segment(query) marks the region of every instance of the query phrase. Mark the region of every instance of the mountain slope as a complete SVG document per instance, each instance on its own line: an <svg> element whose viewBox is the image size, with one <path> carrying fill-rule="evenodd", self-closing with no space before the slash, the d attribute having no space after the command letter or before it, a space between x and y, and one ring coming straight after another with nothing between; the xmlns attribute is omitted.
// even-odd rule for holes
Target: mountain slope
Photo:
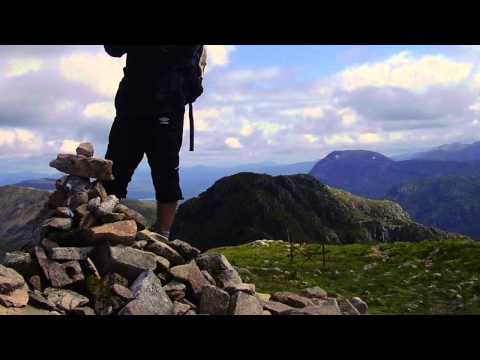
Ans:
<svg viewBox="0 0 480 360"><path fill-rule="evenodd" d="M424 159L428 160L451 161L459 161L463 162L468 161L475 161L480 160L480 142L476 142L472 144L465 144L457 143L444 145L431 150L426 152L415 154L412 157L412 159Z"/></svg>
<svg viewBox="0 0 480 360"><path fill-rule="evenodd" d="M461 233L476 239L480 239L480 178L462 177L441 177L437 178L432 178L402 184L395 187L387 194L387 198L400 204L405 208L415 221L437 227L444 230Z"/></svg>
<svg viewBox="0 0 480 360"><path fill-rule="evenodd" d="M224 246L233 246L260 239L286 239L287 227L295 242L325 242L334 244L406 241L416 242L430 238L449 237L446 233L414 223L398 204L387 201L376 201L360 198L339 190L328 188L309 175L281 176L275 177L250 173L242 173L220 180L212 187L197 198L191 199L180 206L176 222L172 231L174 236L185 240L202 249Z"/></svg>
<svg viewBox="0 0 480 360"><path fill-rule="evenodd" d="M330 186L351 192L356 195L363 196L374 199L383 199L392 187L406 182L441 176L480 176L480 161L470 162L419 160L394 161L378 153L366 151L338 151L330 154L315 165L310 174L320 181Z"/></svg>
<svg viewBox="0 0 480 360"><path fill-rule="evenodd" d="M0 249L8 250L19 249L32 241L34 237L34 231L38 224L38 219L46 202L50 193L44 191L26 188L10 186L0 187Z"/></svg>

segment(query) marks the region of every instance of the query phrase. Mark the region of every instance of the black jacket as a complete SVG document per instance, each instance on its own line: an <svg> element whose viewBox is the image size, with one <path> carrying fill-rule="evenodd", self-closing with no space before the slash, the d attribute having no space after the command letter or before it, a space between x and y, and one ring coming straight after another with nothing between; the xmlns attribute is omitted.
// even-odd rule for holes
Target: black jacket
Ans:
<svg viewBox="0 0 480 360"><path fill-rule="evenodd" d="M117 109L137 113L163 112L171 108L178 108L185 105L185 100L182 96L182 81L181 77L174 67L190 60L194 53L197 45L182 46L168 45L150 46L104 45L106 52L113 57L121 57L127 53L126 67L124 69L124 78L120 85L115 102Z"/></svg>

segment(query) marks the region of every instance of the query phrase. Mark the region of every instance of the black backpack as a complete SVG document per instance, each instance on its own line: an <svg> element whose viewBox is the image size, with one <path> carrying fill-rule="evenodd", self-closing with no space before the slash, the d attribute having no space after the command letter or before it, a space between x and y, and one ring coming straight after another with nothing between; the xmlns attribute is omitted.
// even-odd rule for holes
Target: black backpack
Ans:
<svg viewBox="0 0 480 360"><path fill-rule="evenodd" d="M189 105L190 135L190 151L194 151L194 128L193 103L204 93L204 88L203 84L204 74L207 62L207 54L205 45L197 45L194 50L192 58L183 65L182 64L181 69L183 80L183 94L185 98L185 105Z"/></svg>

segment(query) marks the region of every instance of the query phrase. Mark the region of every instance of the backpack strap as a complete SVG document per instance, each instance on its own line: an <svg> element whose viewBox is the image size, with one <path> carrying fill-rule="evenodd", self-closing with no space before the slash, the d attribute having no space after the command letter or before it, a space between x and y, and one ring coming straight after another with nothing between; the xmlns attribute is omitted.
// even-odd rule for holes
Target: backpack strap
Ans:
<svg viewBox="0 0 480 360"><path fill-rule="evenodd" d="M190 151L193 152L194 150L194 123L193 108L193 104L191 103L189 103L189 111L190 129Z"/></svg>

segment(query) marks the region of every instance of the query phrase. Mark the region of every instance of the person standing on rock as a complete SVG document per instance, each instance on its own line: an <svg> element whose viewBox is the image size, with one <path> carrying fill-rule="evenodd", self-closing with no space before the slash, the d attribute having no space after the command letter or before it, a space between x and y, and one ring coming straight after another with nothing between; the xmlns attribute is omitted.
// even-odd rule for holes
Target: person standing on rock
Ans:
<svg viewBox="0 0 480 360"><path fill-rule="evenodd" d="M151 229L168 238L174 221L178 203L183 197L179 182L179 153L182 145L185 109L185 105L190 105L190 150L193 151L193 121L192 104L203 92L202 80L206 62L206 53L204 45L174 46L176 45L151 46L104 45L105 49L110 56L119 57L128 54L124 75L115 98L116 116L110 132L106 159L113 161L113 173L115 180L104 183L108 193L116 196L120 199L126 198L128 186L136 169L146 154L149 163L157 201L157 220Z"/></svg>

